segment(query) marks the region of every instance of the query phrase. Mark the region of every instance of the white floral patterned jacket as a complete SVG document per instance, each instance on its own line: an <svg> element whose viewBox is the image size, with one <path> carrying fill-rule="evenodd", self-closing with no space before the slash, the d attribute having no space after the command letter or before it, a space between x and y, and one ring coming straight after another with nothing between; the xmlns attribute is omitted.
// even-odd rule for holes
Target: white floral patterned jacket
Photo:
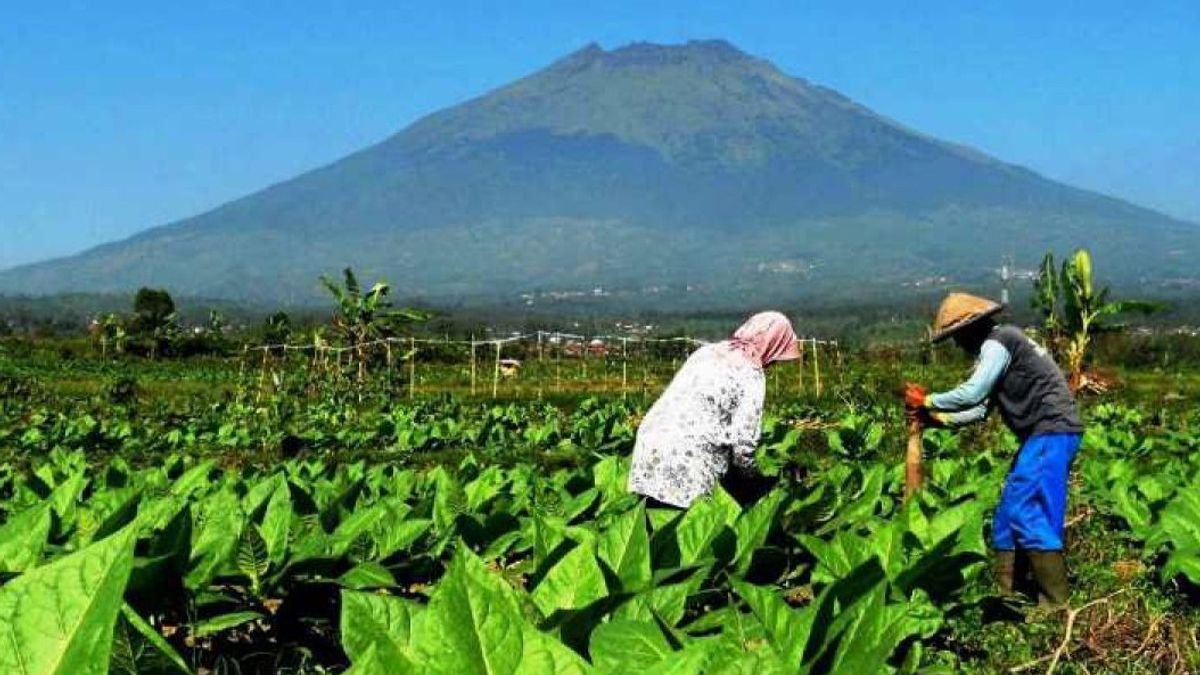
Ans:
<svg viewBox="0 0 1200 675"><path fill-rule="evenodd" d="M765 389L764 372L743 355L730 349L726 343L705 345L693 353L646 415L638 429L628 486L630 491L681 507L687 507L699 497L709 494L732 464L735 470L747 473L753 472L755 451L760 436Z"/></svg>

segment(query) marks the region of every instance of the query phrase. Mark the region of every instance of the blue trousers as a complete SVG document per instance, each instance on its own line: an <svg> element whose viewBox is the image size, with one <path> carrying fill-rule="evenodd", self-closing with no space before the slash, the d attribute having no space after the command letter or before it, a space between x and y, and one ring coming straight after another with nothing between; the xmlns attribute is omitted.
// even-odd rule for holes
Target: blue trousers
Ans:
<svg viewBox="0 0 1200 675"><path fill-rule="evenodd" d="M1004 551L1020 549L1038 551L1062 551L1064 524L1067 500L1069 470L1081 443L1081 434L1047 434L1031 436L1021 446L1005 484L999 504L994 515L992 536L994 549Z"/></svg>

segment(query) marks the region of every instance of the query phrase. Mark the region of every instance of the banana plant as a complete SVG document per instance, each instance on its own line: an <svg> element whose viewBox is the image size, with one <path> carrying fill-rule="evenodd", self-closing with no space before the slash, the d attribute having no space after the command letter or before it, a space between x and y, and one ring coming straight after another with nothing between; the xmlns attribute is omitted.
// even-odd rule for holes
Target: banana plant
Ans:
<svg viewBox="0 0 1200 675"><path fill-rule="evenodd" d="M181 337L182 333L175 313L168 314L162 323L154 327L150 335L150 358L155 359Z"/></svg>
<svg viewBox="0 0 1200 675"><path fill-rule="evenodd" d="M1042 327L1046 344L1057 354L1060 348L1063 328L1060 316L1060 280L1053 253L1048 252L1044 257L1034 281L1033 293L1031 297L1031 306L1042 315Z"/></svg>
<svg viewBox="0 0 1200 675"><path fill-rule="evenodd" d="M98 338L100 343L102 358L107 358L110 345L116 354L124 354L128 341L128 333L126 329L124 320L118 314L110 313L99 320Z"/></svg>
<svg viewBox="0 0 1200 675"><path fill-rule="evenodd" d="M378 280L365 294L352 268L346 267L343 272L344 282L340 284L326 276L321 276L321 283L331 295L337 304L336 312L331 325L357 359L360 379L364 376L365 360L363 344L389 335L396 323L406 321L420 321L426 318L424 313L412 308L395 308L388 297L391 291L390 284Z"/></svg>
<svg viewBox="0 0 1200 675"><path fill-rule="evenodd" d="M384 336L396 321L420 321L427 317L422 311L409 308L394 308L388 297L392 288L387 282L377 281L365 294L352 268L347 268L343 271L344 281L340 284L326 276L321 277L321 282L337 303L337 311L333 320L333 326L350 347L355 347L366 341Z"/></svg>
<svg viewBox="0 0 1200 675"><path fill-rule="evenodd" d="M1048 253L1043 260L1034 289L1033 306L1043 314L1043 325L1052 346L1061 346L1060 352L1072 391L1103 386L1099 382L1088 377L1086 371L1090 348L1095 334L1120 329L1119 325L1107 323L1105 319L1134 312L1151 313L1161 310L1159 304L1138 300L1110 301L1108 287L1097 288L1094 282L1093 262L1089 250L1080 247L1063 262L1060 270L1056 276L1053 255Z"/></svg>
<svg viewBox="0 0 1200 675"><path fill-rule="evenodd" d="M1150 313L1160 310L1158 304L1137 300L1114 301L1109 299L1108 287L1097 289L1094 284L1092 259L1088 250L1080 248L1064 262L1061 277L1065 326L1068 336L1065 353L1070 381L1073 388L1079 390L1087 381L1085 371L1088 353L1093 337L1098 332L1119 329L1116 325L1105 324L1105 318L1133 312Z"/></svg>

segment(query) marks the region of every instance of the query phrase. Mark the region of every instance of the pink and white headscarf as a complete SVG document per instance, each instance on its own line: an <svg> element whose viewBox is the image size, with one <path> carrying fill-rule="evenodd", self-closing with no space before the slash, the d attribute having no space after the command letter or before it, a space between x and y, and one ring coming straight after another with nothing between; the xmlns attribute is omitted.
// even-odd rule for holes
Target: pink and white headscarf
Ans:
<svg viewBox="0 0 1200 675"><path fill-rule="evenodd" d="M794 360L800 357L796 334L789 320L781 312L769 311L753 315L736 331L728 343L733 350L741 353L760 367L764 368L774 362Z"/></svg>

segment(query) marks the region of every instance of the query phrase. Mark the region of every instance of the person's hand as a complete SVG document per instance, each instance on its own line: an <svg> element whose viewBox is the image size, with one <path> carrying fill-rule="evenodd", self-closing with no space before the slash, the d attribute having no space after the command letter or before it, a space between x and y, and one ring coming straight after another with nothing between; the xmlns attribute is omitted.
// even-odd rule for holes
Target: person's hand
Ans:
<svg viewBox="0 0 1200 675"><path fill-rule="evenodd" d="M928 408L923 407L909 412L909 420L918 421L922 428L944 428L948 426L939 412L933 411Z"/></svg>
<svg viewBox="0 0 1200 675"><path fill-rule="evenodd" d="M928 392L922 385L910 382L906 384L904 395L905 406L908 411L917 411L926 408L926 400L928 396Z"/></svg>

